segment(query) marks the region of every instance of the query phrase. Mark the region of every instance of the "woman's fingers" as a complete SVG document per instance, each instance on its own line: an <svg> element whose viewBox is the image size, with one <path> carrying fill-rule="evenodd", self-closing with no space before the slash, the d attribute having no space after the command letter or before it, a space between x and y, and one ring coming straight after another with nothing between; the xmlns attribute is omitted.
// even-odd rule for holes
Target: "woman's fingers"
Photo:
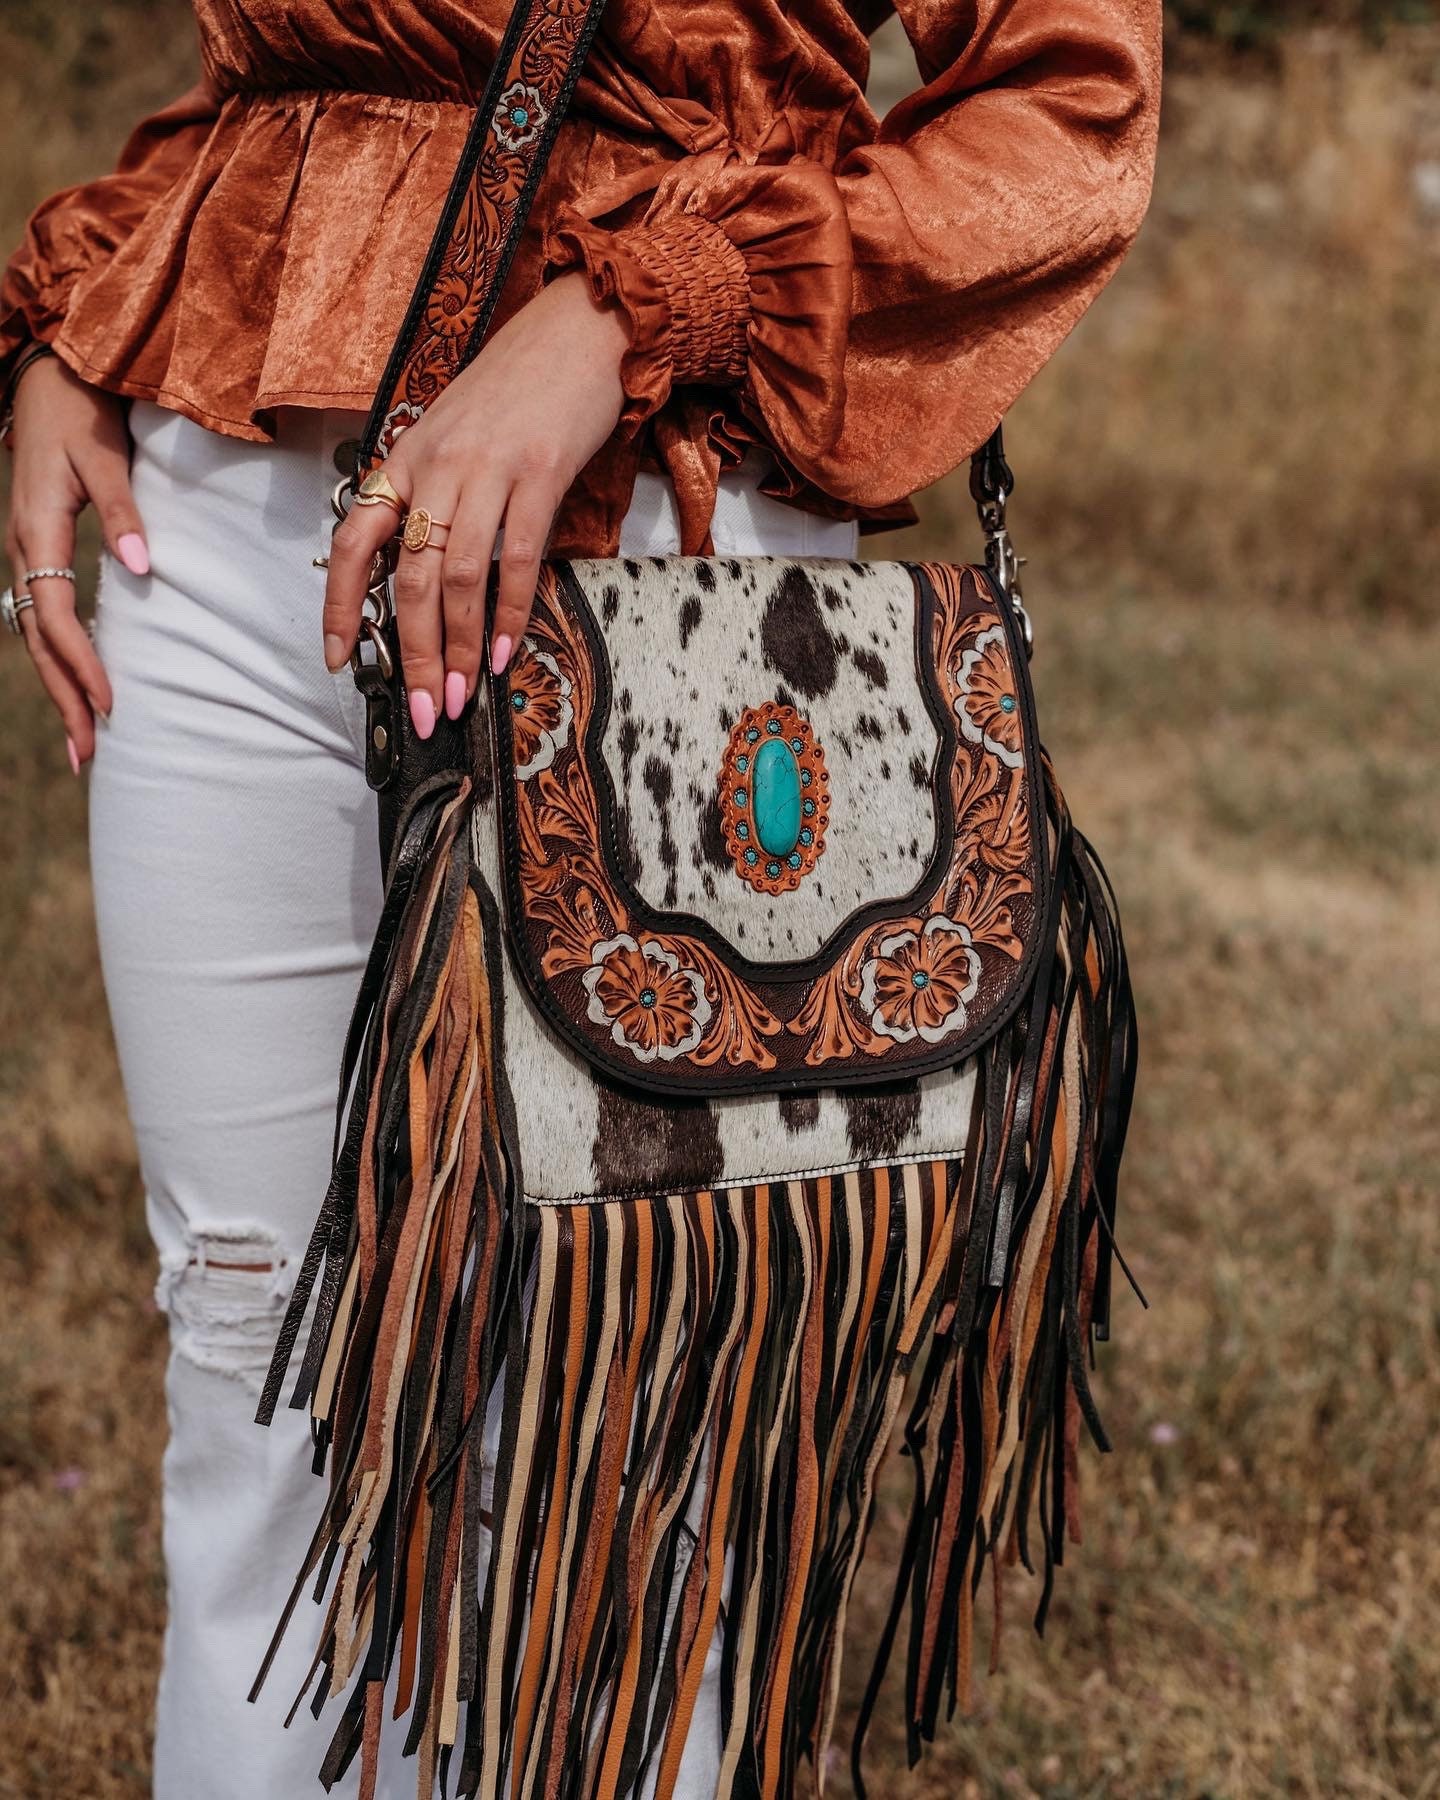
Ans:
<svg viewBox="0 0 1440 1800"><path fill-rule="evenodd" d="M494 617L491 627L491 669L496 674L502 673L527 625L539 577L539 571L557 507L563 495L563 483L548 473L521 478L511 490L504 517L504 535L499 559L500 571Z"/></svg>
<svg viewBox="0 0 1440 1800"><path fill-rule="evenodd" d="M444 707L447 717L456 718L477 687L484 646L486 601L494 548L505 497L503 485L476 483L466 488L457 506L453 528L447 541L441 571L444 635Z"/></svg>
<svg viewBox="0 0 1440 1800"><path fill-rule="evenodd" d="M143 576L150 572L150 560L142 521L131 490L128 447L122 442L98 441L76 460L76 471L98 515L108 548L132 573Z"/></svg>
<svg viewBox="0 0 1440 1800"><path fill-rule="evenodd" d="M42 576L27 582L34 603L33 618L46 651L59 662L86 697L91 708L107 717L113 705L112 687L88 634L77 616L75 582L54 576ZM71 567L75 551L75 517L72 511L58 509L39 514L29 510L14 520L14 531L20 556L21 574L30 569Z"/></svg>
<svg viewBox="0 0 1440 1800"><path fill-rule="evenodd" d="M457 497L453 492L444 503L421 484L417 486L410 517L424 511L434 520L432 539L422 549L400 549L393 584L402 663L412 722L421 740L431 735L443 701L444 670L441 583L448 534L453 528Z"/></svg>
<svg viewBox="0 0 1440 1800"><path fill-rule="evenodd" d="M332 536L322 622L325 664L333 673L343 667L358 638L373 558L396 532L400 519L389 504L353 505ZM394 458L386 469L399 492L408 496L409 486L405 472Z"/></svg>
<svg viewBox="0 0 1440 1800"><path fill-rule="evenodd" d="M61 718L71 750L72 767L76 770L93 755L95 739L94 720L91 703L76 678L49 648L42 634L34 609L24 609L21 615L22 633L38 677Z"/></svg>

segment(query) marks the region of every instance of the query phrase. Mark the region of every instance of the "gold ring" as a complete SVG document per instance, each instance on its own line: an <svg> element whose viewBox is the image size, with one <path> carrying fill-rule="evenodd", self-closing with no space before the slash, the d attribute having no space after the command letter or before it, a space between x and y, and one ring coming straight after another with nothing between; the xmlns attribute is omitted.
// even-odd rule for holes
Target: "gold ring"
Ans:
<svg viewBox="0 0 1440 1800"><path fill-rule="evenodd" d="M403 549L412 552L418 552L428 547L443 549L443 543L432 538L432 532L439 529L448 532L451 528L450 523L435 519L429 511L423 508L414 508L405 516L401 538Z"/></svg>
<svg viewBox="0 0 1440 1800"><path fill-rule="evenodd" d="M364 506L383 505L390 506L403 517L406 510L405 501L383 470L377 469L368 474L358 489L355 504Z"/></svg>

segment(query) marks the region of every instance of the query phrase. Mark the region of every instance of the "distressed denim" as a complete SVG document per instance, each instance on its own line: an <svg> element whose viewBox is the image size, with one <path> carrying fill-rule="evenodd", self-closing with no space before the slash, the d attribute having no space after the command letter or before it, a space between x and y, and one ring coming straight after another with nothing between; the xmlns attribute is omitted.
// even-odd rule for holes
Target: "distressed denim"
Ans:
<svg viewBox="0 0 1440 1800"><path fill-rule="evenodd" d="M305 1595L257 1705L245 1699L317 1520L323 1489L312 1473L307 1416L284 1407L268 1431L252 1422L263 1371L329 1172L339 1049L381 901L374 805L362 773L363 708L347 672L328 674L319 655L323 576L310 562L328 548L334 446L359 428L352 415L285 413L275 446L232 441L143 402L133 408L135 493L150 543L154 573L143 579L106 560L96 641L115 688L113 718L101 729L91 784L91 849L104 976L159 1260L158 1298L170 1321L163 1525L169 1608L156 1717L154 1792L159 1800L295 1800L311 1794L340 1706L283 1720L309 1666L320 1615ZM748 467L724 476L712 532L717 553L855 555L857 530L761 497ZM718 1635L682 1764L677 1800L711 1800L719 1761ZM642 474L621 538L625 554L673 553L677 546L673 495L663 477ZM388 1728L380 1800L406 1800L415 1793L416 1763L397 1754L404 1727ZM333 1793L357 1791L354 1767Z"/></svg>

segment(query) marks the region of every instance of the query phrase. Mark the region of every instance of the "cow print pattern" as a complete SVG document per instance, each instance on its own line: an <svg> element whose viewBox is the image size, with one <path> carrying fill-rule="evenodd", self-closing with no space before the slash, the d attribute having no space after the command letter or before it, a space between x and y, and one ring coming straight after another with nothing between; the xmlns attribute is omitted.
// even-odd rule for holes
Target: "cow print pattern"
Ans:
<svg viewBox="0 0 1440 1800"><path fill-rule="evenodd" d="M802 960L815 954L854 911L877 900L899 900L917 885L935 848L938 815L930 783L939 741L915 672L916 602L912 576L900 563L846 563L828 559L733 559L722 566L729 579L715 592L711 566L699 558L628 559L623 601L616 593L613 562L577 560L570 565L597 618L604 618L613 696L602 749L616 794L621 865L634 891L653 908L699 916L754 962ZM808 720L823 750L830 779L830 814L824 854L795 890L775 896L757 892L738 876L721 832L719 776L731 728L744 709L770 700L793 706ZM737 634L734 581L754 623Z"/></svg>

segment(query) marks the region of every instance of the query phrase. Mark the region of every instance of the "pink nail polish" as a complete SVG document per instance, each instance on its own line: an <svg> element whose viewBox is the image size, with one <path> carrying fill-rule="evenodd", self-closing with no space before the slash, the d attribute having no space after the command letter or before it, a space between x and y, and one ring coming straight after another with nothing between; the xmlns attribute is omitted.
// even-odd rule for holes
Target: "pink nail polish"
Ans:
<svg viewBox="0 0 1440 1800"><path fill-rule="evenodd" d="M498 676L503 673L509 662L513 642L509 635L503 634L493 642L491 663L492 673Z"/></svg>
<svg viewBox="0 0 1440 1800"><path fill-rule="evenodd" d="M466 682L462 673L453 670L447 673L444 686L444 702L446 716L452 720L457 719L463 709L466 698Z"/></svg>
<svg viewBox="0 0 1440 1800"><path fill-rule="evenodd" d="M66 741L68 758L72 772L75 776L79 776L81 767L78 753L75 743L67 734Z"/></svg>
<svg viewBox="0 0 1440 1800"><path fill-rule="evenodd" d="M120 536L116 542L116 550L125 567L134 574L141 576L151 573L151 565L148 550L144 540L138 533L129 532Z"/></svg>
<svg viewBox="0 0 1440 1800"><path fill-rule="evenodd" d="M409 697L411 717L417 734L421 740L427 740L433 732L436 720L435 705L428 692L424 690L412 690Z"/></svg>

